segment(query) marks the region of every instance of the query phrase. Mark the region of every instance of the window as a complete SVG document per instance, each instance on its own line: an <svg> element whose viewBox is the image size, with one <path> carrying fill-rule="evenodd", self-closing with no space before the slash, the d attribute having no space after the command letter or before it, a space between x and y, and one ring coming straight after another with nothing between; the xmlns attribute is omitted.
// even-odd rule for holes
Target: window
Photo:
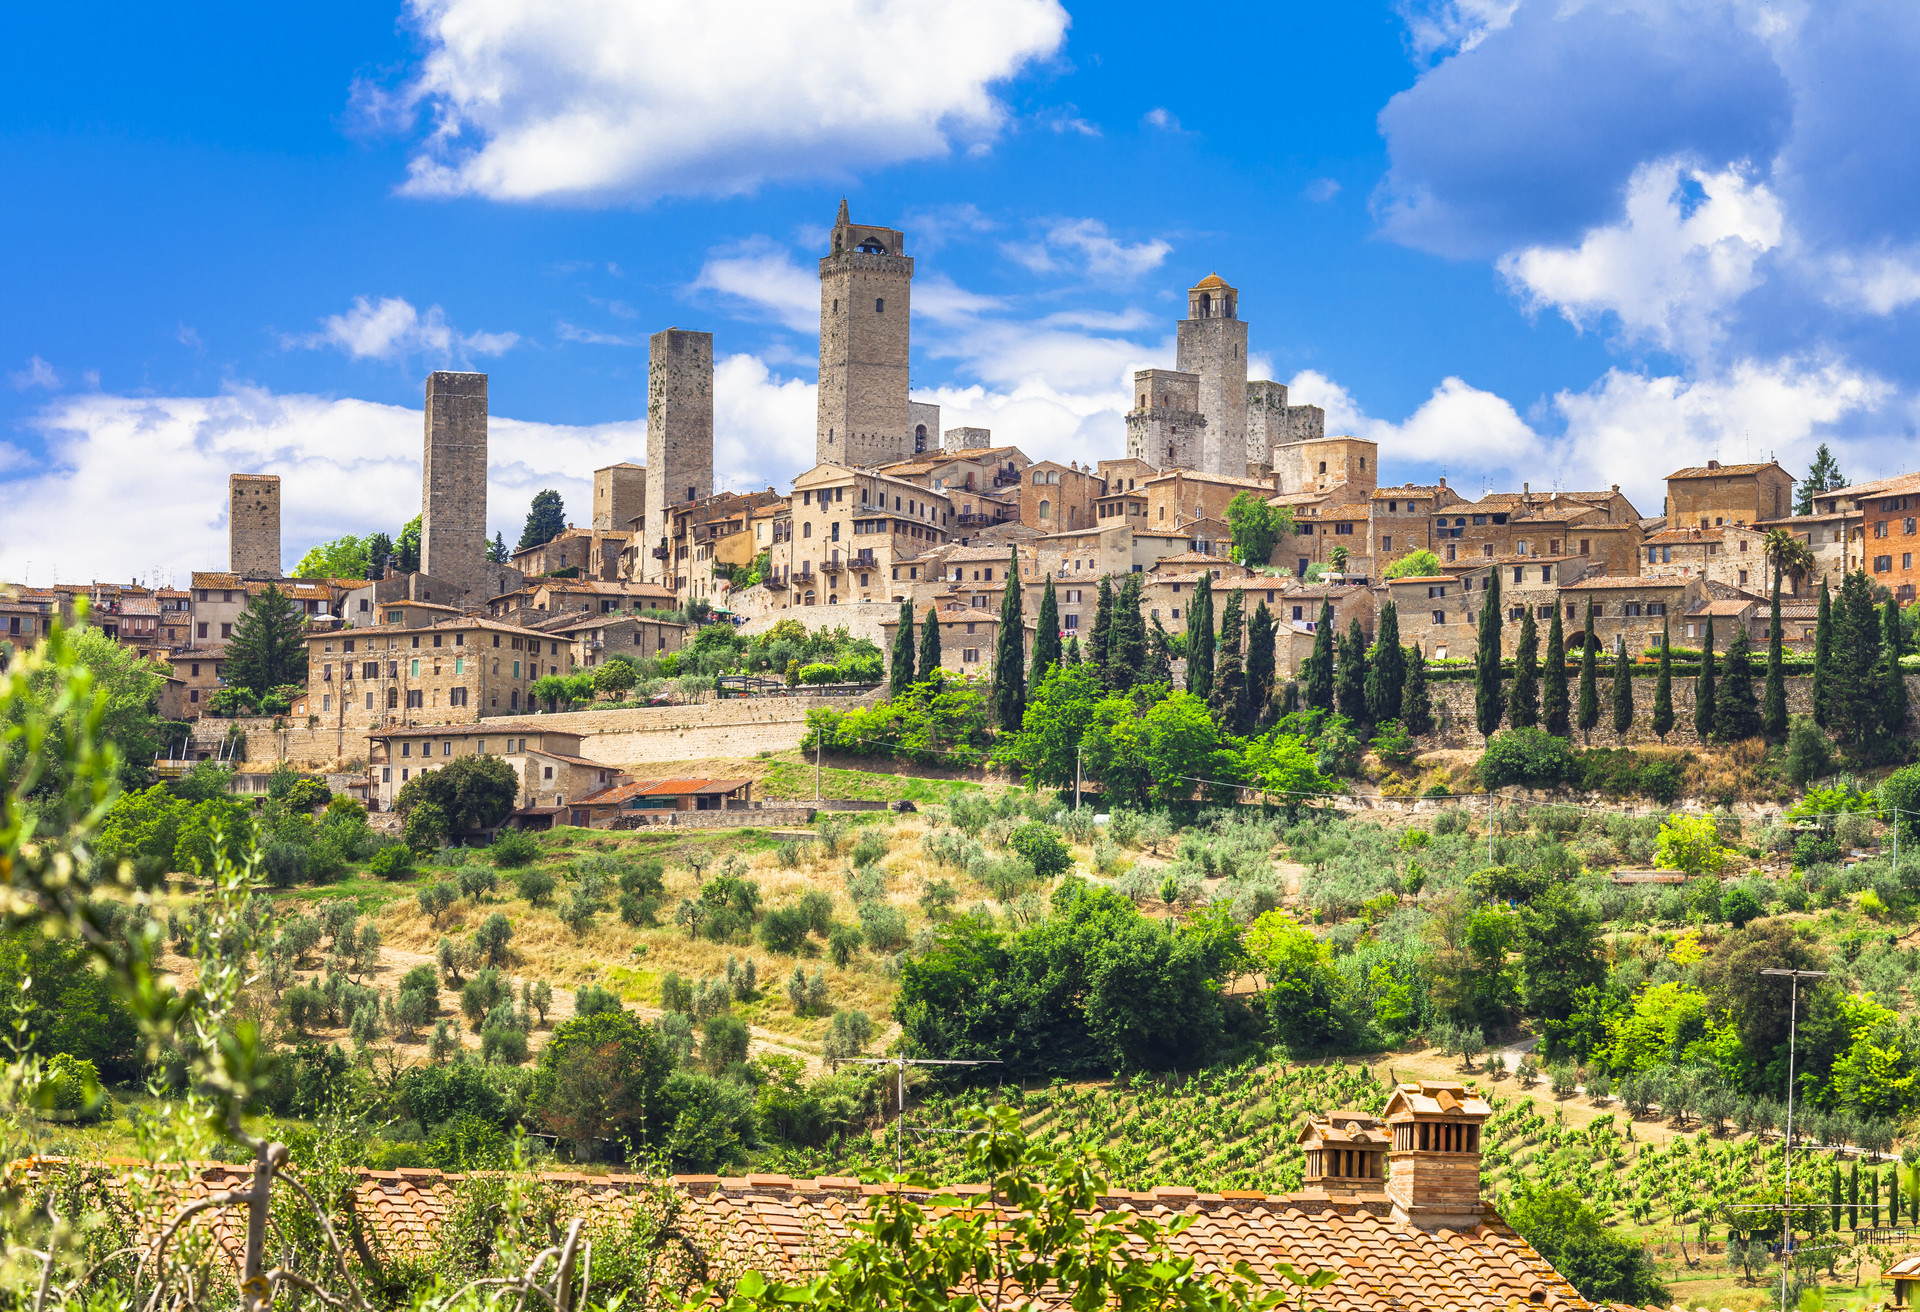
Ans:
<svg viewBox="0 0 1920 1312"><path fill-rule="evenodd" d="M1442 610L1436 610L1432 612L1432 622L1436 625L1444 625L1446 622L1445 612Z"/></svg>
<svg viewBox="0 0 1920 1312"><path fill-rule="evenodd" d="M1513 583L1518 584L1523 582L1523 567L1517 566L1513 568Z"/></svg>
<svg viewBox="0 0 1920 1312"><path fill-rule="evenodd" d="M1340 523L1335 526L1335 531L1336 535L1352 535L1354 526L1350 523Z"/></svg>
<svg viewBox="0 0 1920 1312"><path fill-rule="evenodd" d="M1738 584L1745 585L1748 581L1748 571L1743 569L1738 571Z"/></svg>
<svg viewBox="0 0 1920 1312"><path fill-rule="evenodd" d="M875 310L876 314L884 313L884 298L876 298L875 303Z"/></svg>
<svg viewBox="0 0 1920 1312"><path fill-rule="evenodd" d="M517 679L522 678L521 671L521 662L516 660L512 664L512 678Z"/></svg>
<svg viewBox="0 0 1920 1312"><path fill-rule="evenodd" d="M1912 567L1912 553L1903 553L1902 558L1902 564L1901 568L1909 571Z"/></svg>
<svg viewBox="0 0 1920 1312"><path fill-rule="evenodd" d="M1446 585L1430 585L1428 588L1428 595L1430 599L1443 598L1446 594Z"/></svg>
<svg viewBox="0 0 1920 1312"><path fill-rule="evenodd" d="M1887 521L1882 520L1874 523L1873 537L1877 538L1884 538L1887 534Z"/></svg>
<svg viewBox="0 0 1920 1312"><path fill-rule="evenodd" d="M1550 605L1543 605L1536 608L1536 613L1538 618L1543 619L1551 619L1555 609Z"/></svg>
<svg viewBox="0 0 1920 1312"><path fill-rule="evenodd" d="M196 704L200 701L200 693L198 689L192 689L189 693L189 701Z"/></svg>
<svg viewBox="0 0 1920 1312"><path fill-rule="evenodd" d="M330 664L323 664L321 668L322 674L322 682L331 682L331 670L332 668Z"/></svg>
<svg viewBox="0 0 1920 1312"><path fill-rule="evenodd" d="M979 659L979 654L978 649L969 648L963 649L962 656L963 663L976 663Z"/></svg>
<svg viewBox="0 0 1920 1312"><path fill-rule="evenodd" d="M410 673L412 677L419 677L420 673L420 661L417 657L410 661Z"/></svg>
<svg viewBox="0 0 1920 1312"><path fill-rule="evenodd" d="M221 639L227 639L231 637L232 627L232 623L221 623Z"/></svg>
<svg viewBox="0 0 1920 1312"><path fill-rule="evenodd" d="M1065 630L1076 630L1079 626L1079 615L1066 615L1063 622Z"/></svg>
<svg viewBox="0 0 1920 1312"><path fill-rule="evenodd" d="M1883 573L1891 570L1891 555L1881 555L1874 558L1873 570L1877 573Z"/></svg>
<svg viewBox="0 0 1920 1312"><path fill-rule="evenodd" d="M1297 622L1304 620L1304 606L1293 606L1291 619Z"/></svg>
<svg viewBox="0 0 1920 1312"><path fill-rule="evenodd" d="M454 687L449 694L449 705L453 707L465 707L468 703L468 690L464 687Z"/></svg>
<svg viewBox="0 0 1920 1312"><path fill-rule="evenodd" d="M1579 555L1591 555L1591 545L1589 539L1580 539Z"/></svg>
<svg viewBox="0 0 1920 1312"><path fill-rule="evenodd" d="M1179 608L1172 608L1170 611L1170 615L1172 619L1177 620L1181 618L1181 612Z"/></svg>
<svg viewBox="0 0 1920 1312"><path fill-rule="evenodd" d="M401 746L401 755L404 757L411 757L412 753L411 748L412 744L403 742Z"/></svg>
<svg viewBox="0 0 1920 1312"><path fill-rule="evenodd" d="M1552 582L1552 566L1541 566L1541 580L1544 584Z"/></svg>
<svg viewBox="0 0 1920 1312"><path fill-rule="evenodd" d="M1391 535L1385 535L1382 539L1382 551L1390 551L1392 548L1392 539Z"/></svg>
<svg viewBox="0 0 1920 1312"><path fill-rule="evenodd" d="M424 695L422 690L409 690L407 694L407 709L421 709L424 704Z"/></svg>

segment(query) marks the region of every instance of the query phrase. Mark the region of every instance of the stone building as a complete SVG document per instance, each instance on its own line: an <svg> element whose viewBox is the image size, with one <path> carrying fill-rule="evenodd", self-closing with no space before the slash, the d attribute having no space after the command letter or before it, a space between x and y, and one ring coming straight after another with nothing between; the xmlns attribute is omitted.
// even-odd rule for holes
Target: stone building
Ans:
<svg viewBox="0 0 1920 1312"><path fill-rule="evenodd" d="M1126 415L1127 458L1165 469L1201 470L1207 441L1205 429L1208 421L1200 409L1200 378L1194 373L1147 368L1134 374L1134 389L1137 405Z"/></svg>
<svg viewBox="0 0 1920 1312"><path fill-rule="evenodd" d="M432 372L426 382L420 572L444 580L465 593L488 595L492 576L487 568L488 376L482 373Z"/></svg>
<svg viewBox="0 0 1920 1312"><path fill-rule="evenodd" d="M1307 405L1290 405L1287 385L1268 380L1255 380L1247 383L1246 426L1247 476L1264 478L1278 474L1278 449L1284 448L1291 457L1300 444L1320 441L1325 435L1325 416L1322 407Z"/></svg>
<svg viewBox="0 0 1920 1312"><path fill-rule="evenodd" d="M390 811L400 790L414 776L444 766L461 755L494 755L506 761L520 778L516 804L519 813L543 811L540 828L549 825L568 802L628 781L632 777L616 767L580 756L582 735L545 727L536 722L515 720L482 725L382 728L367 734L369 795L378 810Z"/></svg>
<svg viewBox="0 0 1920 1312"><path fill-rule="evenodd" d="M1417 486L1411 483L1376 489L1369 494L1368 552L1372 573L1383 575L1394 562L1414 551L1432 549L1432 514L1461 500L1443 480L1435 485Z"/></svg>
<svg viewBox="0 0 1920 1312"><path fill-rule="evenodd" d="M1001 625L998 612L953 601L939 605L936 612L941 644L941 669L991 681L993 660ZM1030 667L1034 634L1030 611L1023 629L1023 668ZM897 616L882 621L882 650L890 652L899 623ZM914 628L916 646L925 620L924 611L915 614Z"/></svg>
<svg viewBox="0 0 1920 1312"><path fill-rule="evenodd" d="M1616 639L1624 639L1631 654L1658 646L1668 620L1674 621L1674 639L1681 642L1685 611L1711 596L1709 581L1701 578L1655 578L1591 575L1560 586L1560 597L1568 651L1578 651L1589 600L1594 608L1596 638L1604 654L1613 651Z"/></svg>
<svg viewBox="0 0 1920 1312"><path fill-rule="evenodd" d="M991 430L977 427L956 427L942 432L941 449L950 452L990 448L992 446Z"/></svg>
<svg viewBox="0 0 1920 1312"><path fill-rule="evenodd" d="M1161 559L1144 574L1141 591L1149 625L1157 619L1170 635L1186 632L1192 598L1202 575L1211 577L1214 623L1217 632L1227 596L1237 588L1246 592L1245 603L1249 609L1270 592L1278 605L1282 581L1256 573L1229 560L1200 553L1185 553Z"/></svg>
<svg viewBox="0 0 1920 1312"><path fill-rule="evenodd" d="M526 688L537 678L572 672L572 642L487 618L460 617L422 629L388 625L312 635L307 639L309 712L321 716L321 728L341 731L400 725L460 723L533 710Z"/></svg>
<svg viewBox="0 0 1920 1312"><path fill-rule="evenodd" d="M914 455L940 452L943 438L940 427L940 407L933 403L908 401L908 421L910 437L910 453Z"/></svg>
<svg viewBox="0 0 1920 1312"><path fill-rule="evenodd" d="M640 556L641 579L661 584L673 573L668 518L669 508L701 500L713 494L713 334L670 328L649 336L647 447L644 506L648 522Z"/></svg>
<svg viewBox="0 0 1920 1312"><path fill-rule="evenodd" d="M612 655L621 654L637 659L654 658L682 649L688 628L685 624L627 614L596 614L564 620L549 627L543 626L542 632L560 637L572 643L572 665L577 668L595 668Z"/></svg>
<svg viewBox="0 0 1920 1312"><path fill-rule="evenodd" d="M877 466L912 456L916 449L908 399L911 286L915 262L904 253L904 234L896 229L853 224L843 198L831 233L829 253L819 261L821 319L816 451L818 465Z"/></svg>
<svg viewBox="0 0 1920 1312"><path fill-rule="evenodd" d="M224 686L222 654L213 650L189 648L169 653L166 659L171 667L171 680L179 685L185 713L181 718L197 718L210 711L213 694Z"/></svg>
<svg viewBox="0 0 1920 1312"><path fill-rule="evenodd" d="M1020 486L1021 495L1019 517L1021 522L1044 533L1073 530L1091 526L1095 519L1095 503L1103 491L1103 484L1092 468L1083 468L1076 462L1042 461L1022 471Z"/></svg>
<svg viewBox="0 0 1920 1312"><path fill-rule="evenodd" d="M622 462L594 470L592 528L599 532L644 533L648 477L644 466Z"/></svg>
<svg viewBox="0 0 1920 1312"><path fill-rule="evenodd" d="M1228 506L1236 495L1248 493L1263 500L1269 495L1270 488L1257 480L1235 476L1217 475L1187 468L1172 468L1145 481L1142 487L1148 498L1146 518L1149 526L1157 528L1178 527L1204 519L1226 522Z"/></svg>
<svg viewBox="0 0 1920 1312"><path fill-rule="evenodd" d="M632 535L622 530L580 529L571 524L550 541L512 553L511 566L527 579L577 570L577 577L610 581L619 579L621 562Z"/></svg>
<svg viewBox="0 0 1920 1312"><path fill-rule="evenodd" d="M1207 473L1239 478L1247 475L1247 362L1248 324L1238 317L1238 292L1213 272L1189 290L1189 316L1176 325L1176 371L1197 378L1197 410L1206 418L1196 468Z"/></svg>
<svg viewBox="0 0 1920 1312"><path fill-rule="evenodd" d="M1645 536L1642 543L1643 556L1638 572L1647 577L1704 577L1743 588L1759 590L1770 587L1770 569L1765 558L1763 529L1755 525L1735 525L1717 528L1670 528Z"/></svg>
<svg viewBox="0 0 1920 1312"><path fill-rule="evenodd" d="M281 547L281 481L279 476L234 473L229 476L229 571L246 578L279 578L282 572Z"/></svg>
<svg viewBox="0 0 1920 1312"><path fill-rule="evenodd" d="M718 604L732 589L717 566L749 565L757 552L747 531L752 514L787 501L770 487L763 492L747 493L723 492L666 509L658 515L657 536L668 548L667 571L656 580L671 591L682 605L695 599Z"/></svg>
<svg viewBox="0 0 1920 1312"><path fill-rule="evenodd" d="M1789 576L1786 586L1800 585L1803 595L1816 595L1822 577L1835 589L1848 571L1866 569L1876 584L1888 587L1903 606L1915 600L1920 569L1920 474L1906 474L1815 494L1813 515L1785 517L1755 525L1760 530L1784 528L1808 545L1816 561L1812 574L1803 581Z"/></svg>
<svg viewBox="0 0 1920 1312"><path fill-rule="evenodd" d="M1347 436L1314 436L1274 449L1271 456L1273 487L1278 494L1322 492L1341 487L1368 494L1378 486L1378 444L1371 440Z"/></svg>
<svg viewBox="0 0 1920 1312"><path fill-rule="evenodd" d="M1372 520L1371 493L1356 486L1341 483L1327 490L1275 495L1268 504L1290 507L1294 515L1294 534L1277 544L1272 562L1304 579L1311 564L1333 571L1340 563L1335 550L1345 548L1345 565L1335 572L1360 579L1372 576L1374 562L1368 551Z"/></svg>
<svg viewBox="0 0 1920 1312"><path fill-rule="evenodd" d="M1533 494L1524 485L1521 493L1488 493L1472 503L1458 502L1436 508L1431 531L1431 548L1444 564L1491 560L1516 555L1579 555L1591 558L1591 570L1620 576L1639 573L1643 532L1638 514L1615 487L1606 493Z"/></svg>
<svg viewBox="0 0 1920 1312"><path fill-rule="evenodd" d="M877 472L830 463L818 466L797 478L790 499L792 537L772 547L767 587L782 596L771 604L777 609L858 601L899 601L906 597L893 586L893 566L918 561L949 541L954 513L949 495Z"/></svg>
<svg viewBox="0 0 1920 1312"><path fill-rule="evenodd" d="M1681 468L1669 474L1665 514L1667 528L1745 525L1780 518L1792 512L1794 479L1775 461L1727 465L1711 459L1705 466Z"/></svg>
<svg viewBox="0 0 1920 1312"><path fill-rule="evenodd" d="M189 642L192 630L191 605L192 593L185 589L161 588L154 591L160 608L159 631L160 641L170 648L182 647Z"/></svg>
<svg viewBox="0 0 1920 1312"><path fill-rule="evenodd" d="M523 587L488 600L486 609L489 617L529 628L542 617L563 613L604 614L677 609L677 597L660 584L560 578L533 580Z"/></svg>

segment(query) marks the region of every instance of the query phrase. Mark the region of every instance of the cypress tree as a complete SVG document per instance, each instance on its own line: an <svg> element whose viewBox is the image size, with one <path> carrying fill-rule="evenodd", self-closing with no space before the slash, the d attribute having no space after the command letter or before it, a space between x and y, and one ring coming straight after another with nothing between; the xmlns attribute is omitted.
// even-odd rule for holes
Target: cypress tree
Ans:
<svg viewBox="0 0 1920 1312"><path fill-rule="evenodd" d="M1859 569L1845 577L1833 610L1833 635L1826 691L1830 728L1855 751L1867 747L1878 735L1885 723L1878 701L1883 692L1884 654L1879 613L1872 599L1872 586L1865 572Z"/></svg>
<svg viewBox="0 0 1920 1312"><path fill-rule="evenodd" d="M1152 626L1148 639L1148 661L1143 682L1170 688L1172 681L1172 648L1170 638L1159 619L1156 615L1151 622Z"/></svg>
<svg viewBox="0 0 1920 1312"><path fill-rule="evenodd" d="M1858 1229L1861 1197L1859 1163L1856 1157L1851 1165L1848 1186L1847 1224L1849 1229Z"/></svg>
<svg viewBox="0 0 1920 1312"><path fill-rule="evenodd" d="M1496 732L1502 720L1504 708L1501 660L1501 591L1498 566L1489 570L1487 586L1483 596L1475 658L1476 724L1481 734L1488 739Z"/></svg>
<svg viewBox="0 0 1920 1312"><path fill-rule="evenodd" d="M1651 721L1651 728L1664 743L1675 722L1671 686L1672 668L1670 638L1670 621L1663 618L1663 639Z"/></svg>
<svg viewBox="0 0 1920 1312"><path fill-rule="evenodd" d="M1116 593L1109 634L1108 663L1110 673L1109 684L1116 691L1125 692L1142 681L1148 657L1145 618L1141 595L1142 575L1129 573Z"/></svg>
<svg viewBox="0 0 1920 1312"><path fill-rule="evenodd" d="M1308 709L1331 711L1334 705L1334 620L1330 597L1324 600L1316 626L1313 650L1304 673L1304 696Z"/></svg>
<svg viewBox="0 0 1920 1312"><path fill-rule="evenodd" d="M1616 639L1616 651L1611 692L1612 696L1612 723L1619 742L1624 745L1625 737L1634 720L1634 707L1631 680L1630 659L1623 636Z"/></svg>
<svg viewBox="0 0 1920 1312"><path fill-rule="evenodd" d="M1885 603L1882 624L1885 666L1882 706L1886 731L1896 737L1904 735L1908 709L1908 693L1900 663L1904 645L1903 623L1897 602L1890 596Z"/></svg>
<svg viewBox="0 0 1920 1312"><path fill-rule="evenodd" d="M1716 673L1714 655L1714 624L1712 615L1707 615L1701 661L1701 672L1696 680L1696 700L1694 718L1696 732L1701 742L1705 743L1712 737L1716 704Z"/></svg>
<svg viewBox="0 0 1920 1312"><path fill-rule="evenodd" d="M1264 717L1272 697L1275 672L1275 622L1265 603L1260 602L1248 623L1247 645L1245 658L1247 707L1244 732L1251 732Z"/></svg>
<svg viewBox="0 0 1920 1312"><path fill-rule="evenodd" d="M1108 651L1113 620L1113 595L1110 576L1102 576L1098 585L1095 617L1085 650L1084 659L1095 668L1103 682L1107 679Z"/></svg>
<svg viewBox="0 0 1920 1312"><path fill-rule="evenodd" d="M1336 678L1336 699L1339 713L1349 719L1357 728L1365 724L1367 717L1366 690L1366 641L1356 616L1351 620L1348 632L1339 642Z"/></svg>
<svg viewBox="0 0 1920 1312"><path fill-rule="evenodd" d="M1769 638L1764 701L1762 715L1762 730L1770 738L1777 740L1784 738L1789 727L1784 680L1783 655L1783 630L1781 614L1781 571L1776 567L1771 596Z"/></svg>
<svg viewBox="0 0 1920 1312"><path fill-rule="evenodd" d="M1597 639L1594 629L1594 603L1589 597L1583 641L1577 724L1583 735L1583 743L1590 745L1590 733L1599 721L1599 709L1597 695Z"/></svg>
<svg viewBox="0 0 1920 1312"><path fill-rule="evenodd" d="M996 721L1002 733L1017 733L1022 724L1026 699L1025 690L1023 594L1018 572L1016 547L1010 554L1006 585L1001 606L993 667L992 702Z"/></svg>
<svg viewBox="0 0 1920 1312"><path fill-rule="evenodd" d="M1058 609L1052 576L1049 572L1044 588L1037 619L1036 635L1028 686L1036 689L1049 671L1060 662L1061 644Z"/></svg>
<svg viewBox="0 0 1920 1312"><path fill-rule="evenodd" d="M898 628L892 649L889 676L889 699L896 699L902 696L914 681L913 615L910 602L903 601L900 608Z"/></svg>
<svg viewBox="0 0 1920 1312"><path fill-rule="evenodd" d="M1538 634L1532 608L1528 607L1522 619L1514 664L1514 675L1509 697L1508 720L1515 727L1534 726L1538 721L1539 676L1538 671Z"/></svg>
<svg viewBox="0 0 1920 1312"><path fill-rule="evenodd" d="M1823 576L1820 597L1815 637L1812 685L1813 717L1821 727L1830 727L1827 702L1828 674L1832 640L1832 610L1830 592L1826 581Z"/></svg>
<svg viewBox="0 0 1920 1312"><path fill-rule="evenodd" d="M1064 656L1064 663L1070 666L1078 666L1083 662L1079 640L1077 636L1069 639Z"/></svg>
<svg viewBox="0 0 1920 1312"><path fill-rule="evenodd" d="M1215 661L1214 676L1209 702L1217 723L1226 731L1233 734L1243 734L1246 715L1247 683L1245 673L1243 627L1243 592L1236 588L1229 596L1223 609Z"/></svg>
<svg viewBox="0 0 1920 1312"><path fill-rule="evenodd" d="M1400 642L1396 605L1389 599L1381 607L1378 618L1376 641L1367 671L1366 694L1369 722L1378 724L1398 718L1407 668L1405 654Z"/></svg>
<svg viewBox="0 0 1920 1312"><path fill-rule="evenodd" d="M1430 696L1425 675L1425 659L1417 642L1413 647L1404 684L1400 716L1403 726L1411 736L1424 736L1433 732L1433 720Z"/></svg>
<svg viewBox="0 0 1920 1312"><path fill-rule="evenodd" d="M1563 629L1559 606L1556 604L1549 629L1543 676L1542 707L1542 724L1546 731L1559 737L1567 737L1570 730L1570 711Z"/></svg>
<svg viewBox="0 0 1920 1312"><path fill-rule="evenodd" d="M1746 624L1738 624L1724 656L1715 695L1714 734L1722 741L1734 741L1750 737L1759 731L1760 717L1751 679L1751 643Z"/></svg>
<svg viewBox="0 0 1920 1312"><path fill-rule="evenodd" d="M936 608L930 604L922 626L917 667L919 678L924 680L932 676L942 666L940 634Z"/></svg>
<svg viewBox="0 0 1920 1312"><path fill-rule="evenodd" d="M1215 635L1212 604L1211 573L1202 570L1188 611L1187 634L1187 668L1186 691L1203 700L1210 700L1213 678Z"/></svg>

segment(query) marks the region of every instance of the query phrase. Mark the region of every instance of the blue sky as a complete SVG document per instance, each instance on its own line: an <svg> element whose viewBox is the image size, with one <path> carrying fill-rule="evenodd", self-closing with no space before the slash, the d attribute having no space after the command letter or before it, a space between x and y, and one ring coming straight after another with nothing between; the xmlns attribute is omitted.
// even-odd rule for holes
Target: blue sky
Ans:
<svg viewBox="0 0 1920 1312"><path fill-rule="evenodd" d="M395 526L417 511L421 387L431 368L480 368L492 375L492 523L513 539L532 491L552 485L581 507L592 467L642 455L646 333L674 324L716 333L718 472L728 486L783 485L811 462L816 258L841 194L858 220L905 227L915 257L914 394L1040 458L1118 456L1131 370L1169 363L1185 288L1215 269L1240 288L1258 372L1329 408L1329 427L1379 439L1385 476L1480 487L1621 485L1651 514L1670 467L1776 454L1798 474L1823 439L1857 478L1911 468L1920 372L1910 340L1920 284L1918 10L1889 0L1754 3L1675 0L1440 0L1169 9L1117 3L721 0L691 7L589 0L392 0L319 6L46 6L11 13L0 53L0 240L7 310L0 328L0 579L173 578L224 562L223 482L229 469L284 475L288 562L314 539Z"/></svg>

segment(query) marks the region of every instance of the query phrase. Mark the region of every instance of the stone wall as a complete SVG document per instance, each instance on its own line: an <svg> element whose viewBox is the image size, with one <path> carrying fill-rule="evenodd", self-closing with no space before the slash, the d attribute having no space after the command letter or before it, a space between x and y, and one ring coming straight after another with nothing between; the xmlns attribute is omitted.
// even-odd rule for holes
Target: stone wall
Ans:
<svg viewBox="0 0 1920 1312"><path fill-rule="evenodd" d="M747 827L760 828L810 825L816 816L812 806L795 805L747 810L697 811L671 812L655 819L665 823L643 827L700 828Z"/></svg>
<svg viewBox="0 0 1920 1312"><path fill-rule="evenodd" d="M1429 683L1437 729L1423 746L1478 749L1486 744L1475 725L1474 681L1469 678ZM1698 747L1700 743L1694 728L1694 678L1674 676L1671 689L1675 723L1665 742L1670 746ZM1660 741L1650 728L1657 678L1633 677L1635 716L1624 746L1658 745ZM1601 718L1591 734L1592 747L1612 747L1622 745L1612 729L1611 677L1603 671L1597 681ZM1789 714L1811 714L1812 678L1804 675L1785 678ZM1920 703L1920 675L1907 675L1910 707ZM1570 703L1578 714L1578 676L1576 671L1569 679ZM1764 697L1764 664L1756 664L1755 696ZM1576 728L1572 740L1579 746L1582 738Z"/></svg>

